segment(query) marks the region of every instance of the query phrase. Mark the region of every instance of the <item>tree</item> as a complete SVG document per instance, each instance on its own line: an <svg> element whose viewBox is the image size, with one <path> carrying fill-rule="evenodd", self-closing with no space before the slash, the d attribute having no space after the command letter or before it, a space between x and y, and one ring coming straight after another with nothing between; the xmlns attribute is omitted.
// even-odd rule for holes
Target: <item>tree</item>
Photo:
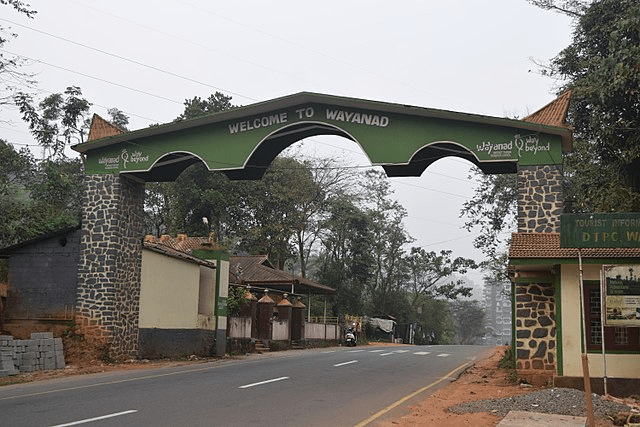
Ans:
<svg viewBox="0 0 640 427"><path fill-rule="evenodd" d="M335 288L337 292L333 302L333 310L335 315L345 314L360 315L365 314L365 286L371 280L373 273L373 258L372 249L375 241L375 237L372 231L369 216L357 205L358 198L347 191L329 201L329 215L321 224L321 245L318 257L318 270L316 276L320 282Z"/></svg>
<svg viewBox="0 0 640 427"><path fill-rule="evenodd" d="M8 246L30 236L29 229L34 226L27 221L27 213L32 209L32 203L28 193L27 186L33 179L35 166L35 162L30 152L26 149L16 152L13 147L0 139L0 206L3 206L0 210L0 247Z"/></svg>
<svg viewBox="0 0 640 427"><path fill-rule="evenodd" d="M555 57L543 70L542 74L556 79L561 83L560 92L572 90L567 120L573 129L574 142L572 151L565 156L564 169L565 211L586 212L640 211L640 66L640 4L635 0L600 0L592 2L573 0L529 0L532 4L572 16L576 20L572 43ZM508 259L500 250L500 235L512 229L515 224L517 190L515 176L504 176L482 175L480 179L481 184L471 201L464 205L461 214L470 218L466 225L469 230L479 224L482 233L473 243L484 251L492 265L485 264L492 272L506 272L495 263L500 259Z"/></svg>
<svg viewBox="0 0 640 427"><path fill-rule="evenodd" d="M0 247L11 245L34 237L40 234L79 224L80 214L82 175L81 169L82 165L80 159L64 159L35 161L31 153L26 149L17 152L7 143L0 141L0 212Z"/></svg>
<svg viewBox="0 0 640 427"><path fill-rule="evenodd" d="M46 97L36 107L32 96L21 91L13 98L24 120L28 124L32 135L43 148L45 158L65 157L65 148L73 143L84 143L84 136L87 132L88 124L86 119L91 105L86 99L81 98L82 94L81 89L76 86L69 86L63 94L57 93Z"/></svg>
<svg viewBox="0 0 640 427"><path fill-rule="evenodd" d="M448 299L455 299L459 296L469 296L472 288L465 286L465 280L452 278L455 273L464 274L471 268L478 268L474 260L460 257L451 260L452 250L443 250L438 254L434 252L428 252L422 248L412 247L410 253L406 258L406 262L409 274L406 286L411 296L411 304L414 308L419 306L427 299L441 298Z"/></svg>
<svg viewBox="0 0 640 427"><path fill-rule="evenodd" d="M456 343L462 345L475 345L480 344L485 333L485 325L486 315L484 310L478 301L472 300L459 300L450 302L452 316L455 327Z"/></svg>
<svg viewBox="0 0 640 427"><path fill-rule="evenodd" d="M464 227L469 231L479 228L480 230L473 242L474 247L481 250L486 259L478 266L485 271L486 276L498 280L508 278L508 262L507 247L510 240L510 232L515 232L517 225L517 176L514 174L486 175L477 168L473 168L471 179L475 178L479 185L475 189L473 197L464 203L460 215L467 218Z"/></svg>
<svg viewBox="0 0 640 427"><path fill-rule="evenodd" d="M201 234L205 232L213 231L218 239L222 239L226 237L225 225L227 220L228 209L236 200L229 199L236 196L236 191L223 174L216 172L210 172L200 163L185 170L175 182L161 183L147 183L145 190L145 220L147 231L154 234L182 232ZM197 96L184 102L185 109L174 121L193 118L231 108L231 98L217 91L204 100ZM204 217L211 228L202 222ZM118 112L111 113L112 119Z"/></svg>
<svg viewBox="0 0 640 427"><path fill-rule="evenodd" d="M110 122L114 125L124 130L128 130L129 118L126 114L117 108L109 108L107 111L110 117Z"/></svg>
<svg viewBox="0 0 640 427"><path fill-rule="evenodd" d="M562 90L572 90L572 99L568 119L574 130L574 149L566 158L567 193L575 210L589 212L640 211L640 66L640 3L635 0L601 0L592 2L577 20L572 43L551 61L549 74L563 82Z"/></svg>
<svg viewBox="0 0 640 427"><path fill-rule="evenodd" d="M13 98L19 86L31 86L36 83L32 75L20 71L20 67L26 63L23 57L8 54L5 52L0 52L0 80L3 84L0 88L0 105L4 105L12 103ZM9 6L15 11L28 17L33 18L37 12L30 7L30 5L18 0L0 0L0 5ZM17 37L17 34L13 33L6 27L0 25L0 48L4 48L4 45L11 39Z"/></svg>
<svg viewBox="0 0 640 427"><path fill-rule="evenodd" d="M182 114L178 116L175 120L176 121L194 118L205 115L230 109L234 107L231 103L232 97L225 95L220 92L216 92L205 99L203 99L197 96L184 102L185 108Z"/></svg>
<svg viewBox="0 0 640 427"><path fill-rule="evenodd" d="M382 172L369 169L365 174L363 185L363 201L365 201L365 211L369 218L371 230L374 237L372 249L372 254L374 261L371 280L366 283L366 290L371 312L375 314L390 314L390 309L388 297L402 287L406 276L402 268L402 261L404 254L404 247L413 241L404 228L403 221L407 214L403 206L391 198L392 192L388 181Z"/></svg>

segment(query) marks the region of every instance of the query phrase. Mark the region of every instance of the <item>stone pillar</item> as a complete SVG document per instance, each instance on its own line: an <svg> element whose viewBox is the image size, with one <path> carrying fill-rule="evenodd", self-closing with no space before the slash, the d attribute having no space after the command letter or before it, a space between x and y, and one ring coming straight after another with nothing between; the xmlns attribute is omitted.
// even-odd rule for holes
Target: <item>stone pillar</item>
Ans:
<svg viewBox="0 0 640 427"><path fill-rule="evenodd" d="M551 382L556 371L556 332L555 299L554 286L548 283L536 284L519 284L515 284L516 323L515 327L516 343L516 368L519 376L536 385L543 385Z"/></svg>
<svg viewBox="0 0 640 427"><path fill-rule="evenodd" d="M97 175L85 175L85 194L83 203L76 311L76 323L87 340L99 345L108 345L109 356L117 360L136 357L138 352L138 328L143 226L144 184L119 175Z"/></svg>
<svg viewBox="0 0 640 427"><path fill-rule="evenodd" d="M545 165L543 166L518 166L517 177L518 193L517 197L518 211L518 232L526 232L547 233L560 231L560 216L563 210L563 204L564 200L562 182L562 165Z"/></svg>

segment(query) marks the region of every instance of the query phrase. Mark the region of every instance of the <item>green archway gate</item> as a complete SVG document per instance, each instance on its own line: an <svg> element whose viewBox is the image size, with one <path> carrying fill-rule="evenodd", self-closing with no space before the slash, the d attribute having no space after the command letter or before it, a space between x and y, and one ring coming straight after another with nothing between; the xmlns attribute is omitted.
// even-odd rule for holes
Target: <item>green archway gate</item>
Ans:
<svg viewBox="0 0 640 427"><path fill-rule="evenodd" d="M320 135L337 135L358 143L373 165L381 165L388 176L420 176L430 164L443 157L454 156L469 160L486 173L517 173L519 178L518 227L521 232L558 232L562 203L561 175L563 153L571 146L571 132L566 128L536 123L310 93L301 93L201 117L97 139L72 147L84 156L86 179L76 317L86 336L109 341L113 357L136 357L138 346L138 311L143 222L144 182L172 181L189 165L202 161L210 170L222 171L232 179L260 179L271 162L283 149L304 138Z"/></svg>

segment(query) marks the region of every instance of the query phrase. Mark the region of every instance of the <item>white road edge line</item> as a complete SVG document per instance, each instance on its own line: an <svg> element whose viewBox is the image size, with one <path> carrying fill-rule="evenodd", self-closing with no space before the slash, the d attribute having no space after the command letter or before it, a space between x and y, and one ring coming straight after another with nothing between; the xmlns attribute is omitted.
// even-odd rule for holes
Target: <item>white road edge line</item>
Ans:
<svg viewBox="0 0 640 427"><path fill-rule="evenodd" d="M291 378L289 377L279 377L281 378L277 378L259 382L245 385L238 387L242 389L266 384L279 381L285 380Z"/></svg>
<svg viewBox="0 0 640 427"><path fill-rule="evenodd" d="M351 361L350 361L332 365L335 367L338 367L358 362L358 360L353 360Z"/></svg>
<svg viewBox="0 0 640 427"><path fill-rule="evenodd" d="M124 415L135 413L138 411L136 410L129 410L121 412L106 415L87 419L77 421L69 423L61 424L53 426L51 427L65 427L77 425L92 422Z"/></svg>

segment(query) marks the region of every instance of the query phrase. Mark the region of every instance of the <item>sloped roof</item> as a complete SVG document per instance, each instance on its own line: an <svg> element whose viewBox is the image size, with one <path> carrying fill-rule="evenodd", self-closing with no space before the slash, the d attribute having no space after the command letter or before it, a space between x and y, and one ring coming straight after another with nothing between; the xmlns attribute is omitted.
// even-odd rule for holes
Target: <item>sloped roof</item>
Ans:
<svg viewBox="0 0 640 427"><path fill-rule="evenodd" d="M335 293L335 289L287 272L273 268L265 255L258 255L256 256L230 256L229 259L230 272L233 272L237 279L239 284L263 287L285 291L290 291L292 283L297 293L326 294L331 294Z"/></svg>
<svg viewBox="0 0 640 427"><path fill-rule="evenodd" d="M65 235L80 230L80 225L76 225L62 229L42 234L38 236L28 240L21 242L15 244L4 248L0 248L0 258L5 258L9 256L14 251L31 245L45 240Z"/></svg>
<svg viewBox="0 0 640 427"><path fill-rule="evenodd" d="M567 115L571 97L571 91L566 91L557 98L537 111L522 119L524 122L534 123L551 126L569 128L566 122Z"/></svg>
<svg viewBox="0 0 640 427"><path fill-rule="evenodd" d="M215 263L191 255L183 251L177 250L160 242L145 240L143 244L144 248L164 255L194 263L199 265L206 266L211 268L215 268Z"/></svg>
<svg viewBox="0 0 640 427"><path fill-rule="evenodd" d="M274 268L266 255L248 255L244 256L229 256L229 283L249 285L274 289L289 293L293 284L297 293L326 294L334 294L336 289L315 282L305 278ZM166 251L167 254L178 253L194 258L191 254L192 250L206 249L221 250L225 248L215 242L213 235L208 237L179 234L176 238L165 234L159 238L152 236L145 236L145 247Z"/></svg>
<svg viewBox="0 0 640 427"><path fill-rule="evenodd" d="M578 258L578 248L560 248L560 233L513 233L509 251L509 259L574 259ZM581 258L605 258L616 259L623 258L627 259L640 258L640 248L585 248L581 249Z"/></svg>
<svg viewBox="0 0 640 427"><path fill-rule="evenodd" d="M89 134L87 140L87 142L99 139L117 135L124 133L126 131L109 122L98 115L94 114L91 122Z"/></svg>
<svg viewBox="0 0 640 427"><path fill-rule="evenodd" d="M224 250L224 247L218 244L212 235L207 237L203 236L188 236L184 234L179 234L175 237L167 235L163 235L158 238L149 234L145 237L145 241L160 243L175 250L187 253L191 253L191 251L205 248L215 250Z"/></svg>

